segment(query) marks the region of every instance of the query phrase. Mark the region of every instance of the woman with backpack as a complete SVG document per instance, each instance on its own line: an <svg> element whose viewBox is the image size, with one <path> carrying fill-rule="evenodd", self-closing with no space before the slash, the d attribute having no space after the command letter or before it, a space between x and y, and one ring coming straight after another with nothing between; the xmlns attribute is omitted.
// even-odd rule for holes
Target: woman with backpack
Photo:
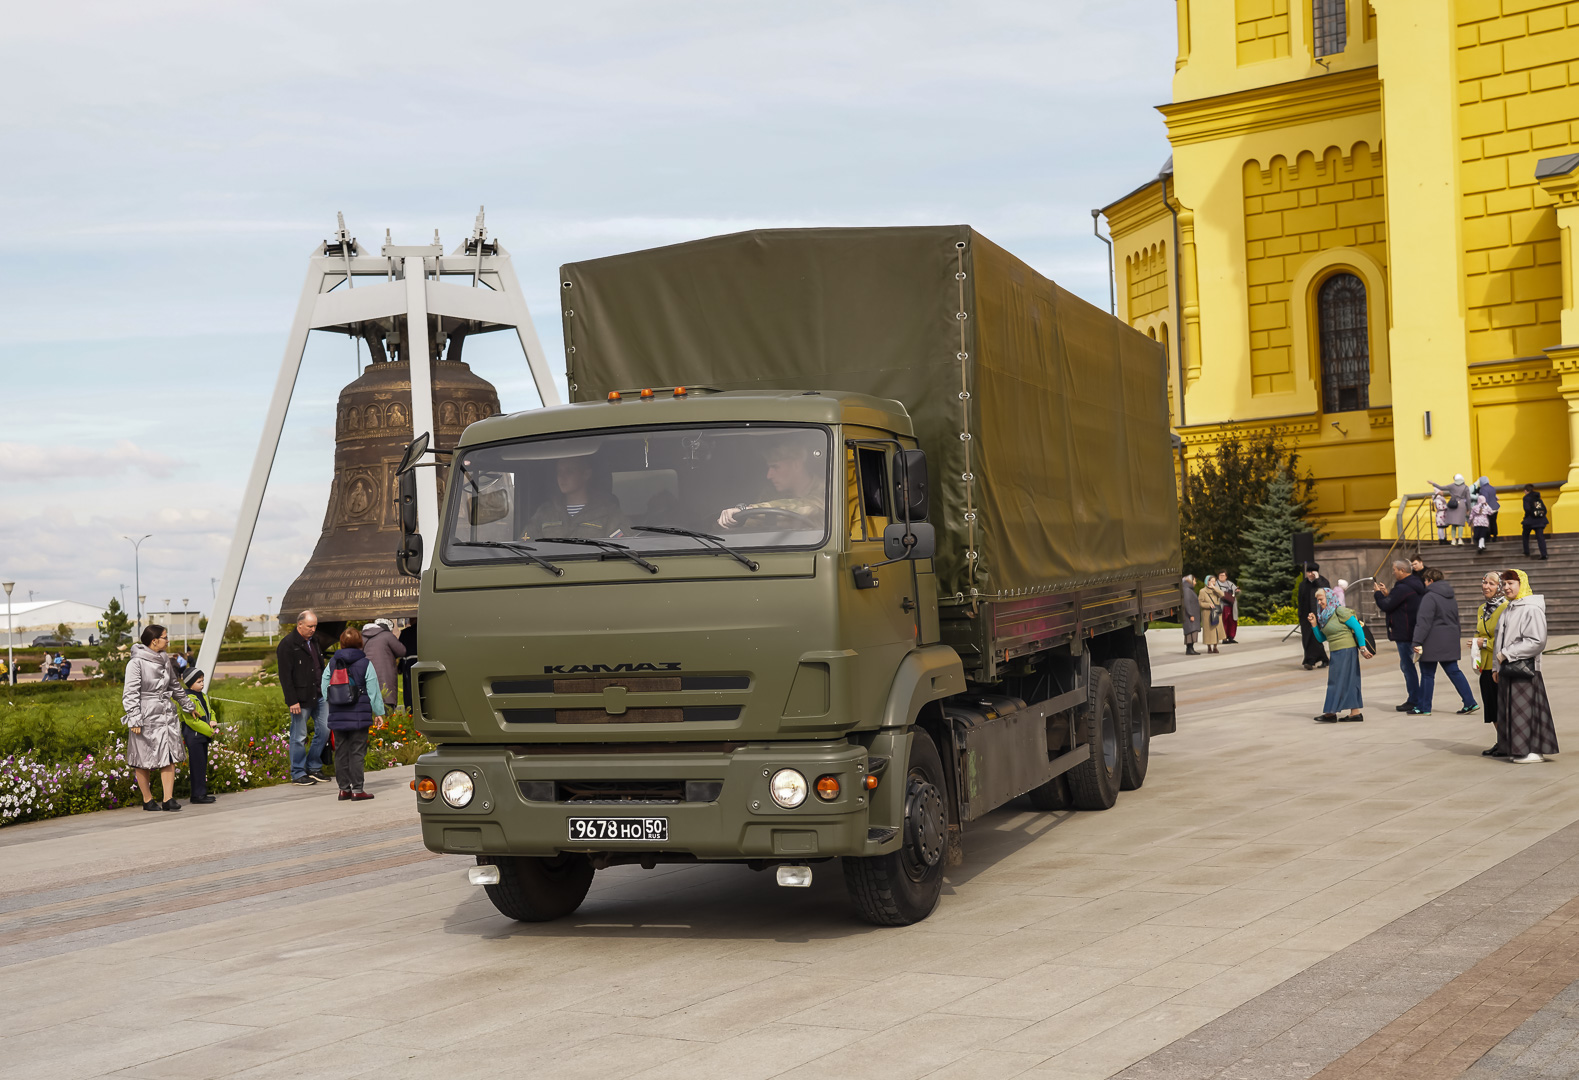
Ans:
<svg viewBox="0 0 1579 1080"><path fill-rule="evenodd" d="M325 666L321 681L321 692L327 705L328 727L334 734L334 770L341 801L374 799L373 795L364 791L364 760L373 719L385 714L385 708L376 671L363 651L364 640L359 629L348 625L339 638L340 647Z"/></svg>

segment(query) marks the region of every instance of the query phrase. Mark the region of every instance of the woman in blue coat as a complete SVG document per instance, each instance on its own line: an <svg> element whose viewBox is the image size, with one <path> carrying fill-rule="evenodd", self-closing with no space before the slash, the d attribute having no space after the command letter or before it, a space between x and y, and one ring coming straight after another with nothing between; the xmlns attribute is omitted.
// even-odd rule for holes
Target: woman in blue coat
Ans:
<svg viewBox="0 0 1579 1080"><path fill-rule="evenodd" d="M376 671L362 649L363 637L357 628L349 626L340 635L340 648L326 664L321 681L321 692L327 704L328 726L334 735L334 768L340 800L370 800L375 796L364 791L364 761L370 729L375 718L384 715L385 708Z"/></svg>

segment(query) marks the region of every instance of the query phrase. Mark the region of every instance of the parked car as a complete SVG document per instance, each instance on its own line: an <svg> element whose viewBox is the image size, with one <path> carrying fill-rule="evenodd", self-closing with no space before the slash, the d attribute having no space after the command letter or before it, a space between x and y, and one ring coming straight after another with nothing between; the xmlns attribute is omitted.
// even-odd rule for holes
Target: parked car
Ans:
<svg viewBox="0 0 1579 1080"><path fill-rule="evenodd" d="M81 642L75 639L63 640L51 634L44 634L35 638L32 643L33 647L55 648L73 646L81 646Z"/></svg>

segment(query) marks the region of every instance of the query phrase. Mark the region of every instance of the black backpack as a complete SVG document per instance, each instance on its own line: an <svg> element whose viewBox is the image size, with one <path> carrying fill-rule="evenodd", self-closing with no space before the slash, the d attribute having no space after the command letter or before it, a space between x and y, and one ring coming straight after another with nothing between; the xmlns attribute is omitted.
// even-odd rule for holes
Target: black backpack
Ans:
<svg viewBox="0 0 1579 1080"><path fill-rule="evenodd" d="M331 661L332 669L326 701L330 705L343 707L357 705L366 691L361 681L350 679L349 668L353 665L342 663L338 656Z"/></svg>

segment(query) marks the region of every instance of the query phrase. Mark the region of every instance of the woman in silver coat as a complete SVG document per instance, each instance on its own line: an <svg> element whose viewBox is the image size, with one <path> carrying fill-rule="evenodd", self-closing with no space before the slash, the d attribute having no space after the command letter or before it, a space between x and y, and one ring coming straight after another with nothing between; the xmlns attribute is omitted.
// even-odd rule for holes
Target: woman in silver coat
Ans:
<svg viewBox="0 0 1579 1080"><path fill-rule="evenodd" d="M145 811L179 811L182 805L174 798L175 764L186 757L180 720L170 696L174 693L187 713L196 711L182 682L175 674L168 654L168 632L162 625L150 624L141 633L141 643L133 646L126 670L123 694L124 721L128 728L127 761L133 768ZM153 769L160 771L164 802L154 800L150 786L150 773Z"/></svg>

